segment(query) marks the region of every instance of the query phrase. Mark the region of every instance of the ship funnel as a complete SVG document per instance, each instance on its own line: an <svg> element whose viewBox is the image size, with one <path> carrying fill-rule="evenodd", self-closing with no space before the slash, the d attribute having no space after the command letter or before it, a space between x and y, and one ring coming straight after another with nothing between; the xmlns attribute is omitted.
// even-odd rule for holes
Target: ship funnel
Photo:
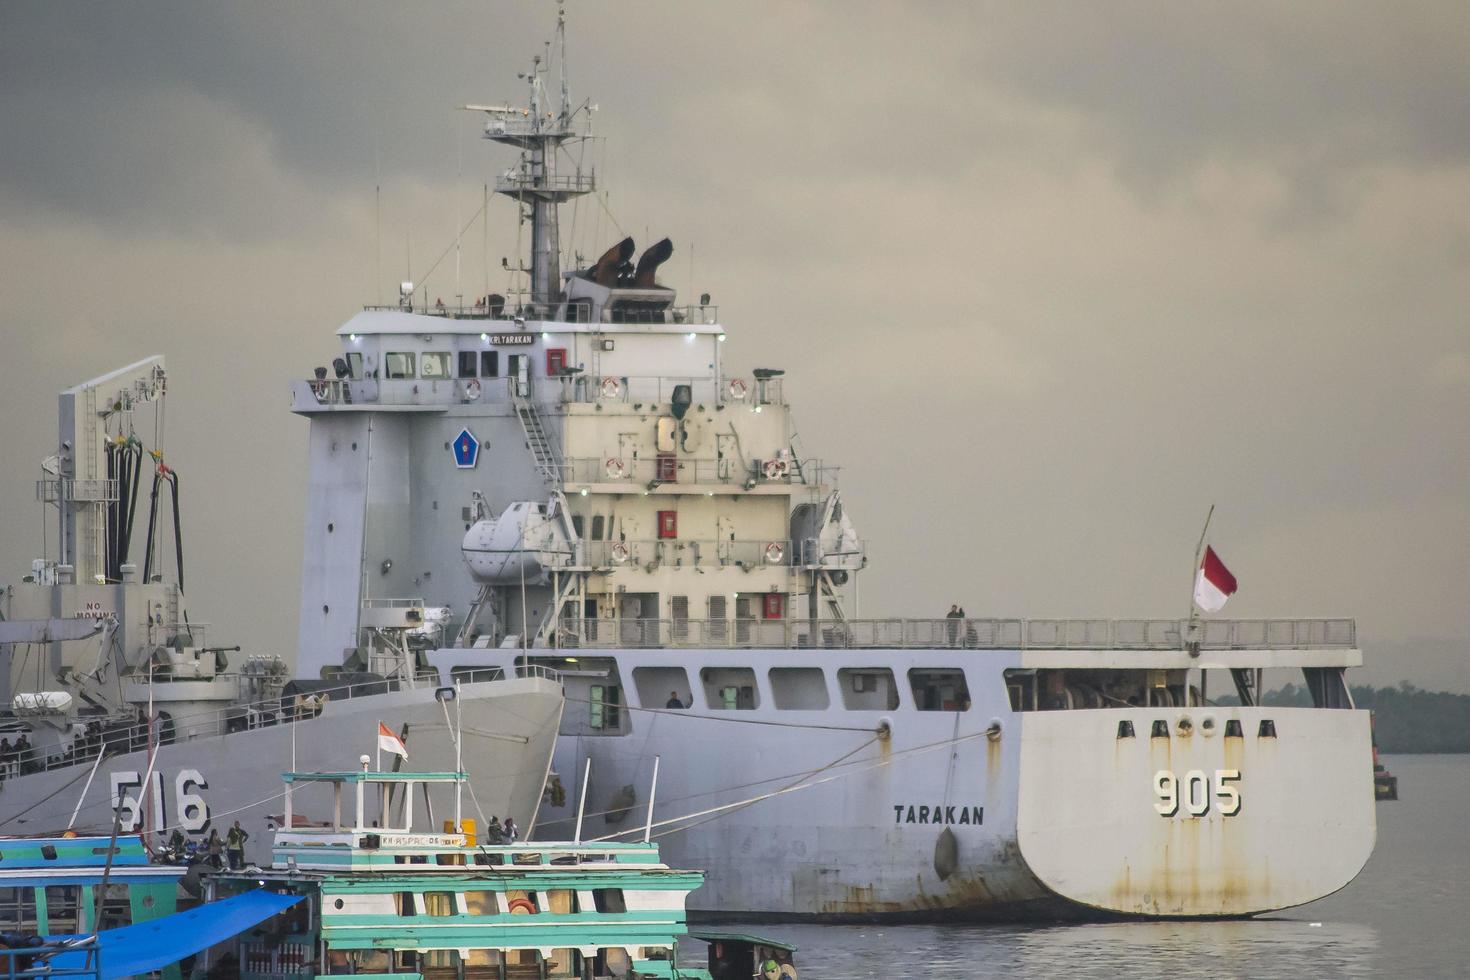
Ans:
<svg viewBox="0 0 1470 980"><path fill-rule="evenodd" d="M670 258L674 249L670 239L664 238L645 251L639 259L634 274L632 284L634 288L648 289L656 286L655 275L659 266Z"/></svg>
<svg viewBox="0 0 1470 980"><path fill-rule="evenodd" d="M617 285L620 274L624 274L635 249L634 239L627 237L620 242L607 250L587 272L585 277L601 286L611 288Z"/></svg>

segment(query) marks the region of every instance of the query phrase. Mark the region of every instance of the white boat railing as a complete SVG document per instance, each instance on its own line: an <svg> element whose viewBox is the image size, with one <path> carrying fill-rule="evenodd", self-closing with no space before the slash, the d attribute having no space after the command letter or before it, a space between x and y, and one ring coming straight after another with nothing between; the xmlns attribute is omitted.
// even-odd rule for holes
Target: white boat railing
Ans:
<svg viewBox="0 0 1470 980"><path fill-rule="evenodd" d="M738 648L909 649L960 648L991 650L1064 649L1180 650L1185 647L1186 620L1082 620L966 618L833 620L784 619L564 619L550 643L563 647L604 648ZM1198 623L1200 649L1343 649L1357 646L1354 619L1265 619L1261 620L1209 620Z"/></svg>

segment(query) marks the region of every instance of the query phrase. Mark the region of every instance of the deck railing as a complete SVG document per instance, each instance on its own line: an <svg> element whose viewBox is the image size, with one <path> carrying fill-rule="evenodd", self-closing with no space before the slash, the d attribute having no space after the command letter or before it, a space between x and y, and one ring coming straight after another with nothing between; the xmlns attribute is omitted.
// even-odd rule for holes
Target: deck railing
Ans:
<svg viewBox="0 0 1470 980"><path fill-rule="evenodd" d="M647 619L631 620L587 619L563 621L552 642L561 647L604 648L679 647L749 648L892 649L965 648L991 650L1072 649L1176 650L1185 648L1187 622L1179 620L1079 620L966 618L849 620L844 622L789 619ZM1337 649L1357 646L1354 619L1272 619L1268 620L1211 620L1198 623L1200 649Z"/></svg>
<svg viewBox="0 0 1470 980"><path fill-rule="evenodd" d="M331 702L378 695L413 688L434 688L442 682L438 672L431 669L419 670L411 683L404 678L392 677L337 683L325 682L319 687L254 702L231 704L221 708L159 719L150 735L149 725L118 718L103 724L102 730L77 737L70 754L45 757L40 747L34 747L18 752L14 749L0 757L0 779L94 762L99 753L111 756L146 750L154 739L164 744L311 719L331 710ZM501 667L475 667L470 673L455 671L453 679L465 683L479 683L506 679ZM556 670L531 663L515 667L516 678L537 677L560 680ZM240 675L218 675L229 679Z"/></svg>

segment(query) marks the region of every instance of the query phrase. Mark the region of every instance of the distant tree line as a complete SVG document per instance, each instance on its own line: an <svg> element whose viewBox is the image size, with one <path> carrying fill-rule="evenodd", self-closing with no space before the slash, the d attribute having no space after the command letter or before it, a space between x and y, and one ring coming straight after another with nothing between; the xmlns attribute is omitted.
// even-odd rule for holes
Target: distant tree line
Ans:
<svg viewBox="0 0 1470 980"><path fill-rule="evenodd" d="M1381 753L1470 753L1470 696L1422 690L1405 681L1397 687L1352 687L1351 691L1356 707L1374 711L1376 740ZM1265 705L1308 706L1312 704L1310 693L1305 687L1289 683L1280 689L1268 692L1264 698Z"/></svg>

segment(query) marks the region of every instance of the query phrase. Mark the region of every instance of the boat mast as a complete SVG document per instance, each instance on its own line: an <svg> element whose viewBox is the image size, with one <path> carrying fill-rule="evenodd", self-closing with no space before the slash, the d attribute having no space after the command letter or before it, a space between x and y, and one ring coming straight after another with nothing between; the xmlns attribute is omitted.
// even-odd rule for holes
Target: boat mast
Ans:
<svg viewBox="0 0 1470 980"><path fill-rule="evenodd" d="M495 190L522 204L522 221L529 215L532 226L531 267L531 315L546 318L561 299L557 205L595 189L595 174L584 174L579 170L564 176L557 175L557 152L563 142L579 137L572 124L578 112L570 103L565 64L565 12L559 12L557 28L561 79L559 106L553 111L544 78L549 69L550 44L545 55L534 56L531 70L517 75L530 86L528 108L487 105L465 105L464 109L484 112L489 116L483 138L517 147L522 151L519 165L496 179Z"/></svg>

